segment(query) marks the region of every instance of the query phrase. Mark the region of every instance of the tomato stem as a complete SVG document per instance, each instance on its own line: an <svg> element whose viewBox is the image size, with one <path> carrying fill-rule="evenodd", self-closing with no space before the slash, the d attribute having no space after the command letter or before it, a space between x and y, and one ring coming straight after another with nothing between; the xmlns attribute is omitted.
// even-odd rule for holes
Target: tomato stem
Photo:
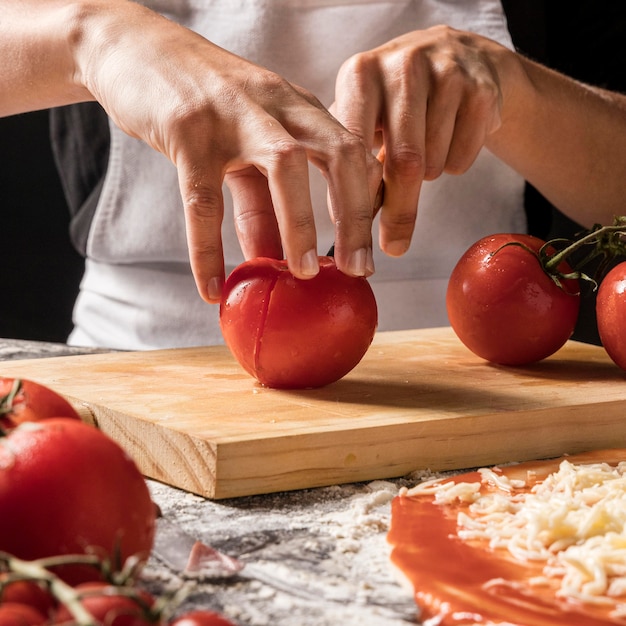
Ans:
<svg viewBox="0 0 626 626"><path fill-rule="evenodd" d="M67 607L79 626L96 626L96 621L93 617L84 607L81 602L79 593L70 585L66 583L47 569L45 560L28 561L20 559L4 552L0 552L0 561L5 563L9 571L18 574L21 579L25 579L42 582L46 585L54 597ZM84 557L92 564L94 557ZM76 563L76 558L72 557L72 562ZM61 560L56 558L55 563ZM70 562L64 558L65 563Z"/></svg>
<svg viewBox="0 0 626 626"><path fill-rule="evenodd" d="M626 216L615 217L614 225L602 226L598 224L575 239L571 240L561 238L548 241L542 247L539 252L540 260L545 271L552 277L569 278L581 278L592 282L596 286L611 261L620 256L626 256L626 243L623 238L626 233ZM584 273L582 269L598 257L603 258L593 278ZM581 260L574 263L569 258L575 252L588 245L593 245L591 251ZM573 271L567 274L563 274L557 269L560 264L567 260ZM549 247L557 248L557 252L547 253Z"/></svg>
<svg viewBox="0 0 626 626"><path fill-rule="evenodd" d="M22 389L22 383L21 379L15 379L13 382L12 387L8 394L0 397L0 415L3 415L12 412L13 408L14 401L16 397Z"/></svg>
<svg viewBox="0 0 626 626"><path fill-rule="evenodd" d="M9 578L0 585L9 584L18 580L43 583L55 599L67 608L78 626L98 626L98 622L82 603L85 598L98 595L124 596L134 601L137 605L146 621L159 623L171 603L169 599L162 598L151 606L131 584L140 561L131 557L120 572L111 572L110 563L93 555L64 555L38 559L30 561L21 559L0 550L0 571L9 572ZM99 570L104 578L109 580L108 586L94 590L79 590L65 582L50 569L65 565L87 565Z"/></svg>

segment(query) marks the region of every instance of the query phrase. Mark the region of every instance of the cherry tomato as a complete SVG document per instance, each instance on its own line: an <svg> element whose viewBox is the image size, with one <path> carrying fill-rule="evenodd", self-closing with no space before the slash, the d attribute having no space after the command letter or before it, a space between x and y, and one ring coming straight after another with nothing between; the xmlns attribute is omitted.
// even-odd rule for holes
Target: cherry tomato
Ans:
<svg viewBox="0 0 626 626"><path fill-rule="evenodd" d="M491 362L508 365L523 365L538 361L556 352L571 336L577 320L580 303L578 280L572 279L561 279L563 289L545 272L535 254L545 243L539 239L525 234L498 234L480 239L462 256L451 274L446 299L449 321L460 340L475 354ZM565 263L557 268L565 274L571 270ZM516 242L524 245L504 245Z"/></svg>
<svg viewBox="0 0 626 626"><path fill-rule="evenodd" d="M37 626L46 622L46 618L38 611L33 607L26 604L22 604L15 602L4 602L0 604L0 626Z"/></svg>
<svg viewBox="0 0 626 626"><path fill-rule="evenodd" d="M610 358L621 368L626 371L626 262L618 264L609 271L601 282L597 292L596 307L596 313L599 337Z"/></svg>
<svg viewBox="0 0 626 626"><path fill-rule="evenodd" d="M75 419L80 419L79 415L68 401L50 388L30 380L7 377L0 377L0 427L6 429L15 428L18 424L28 421L36 421L53 417L65 417Z"/></svg>
<svg viewBox="0 0 626 626"><path fill-rule="evenodd" d="M135 588L120 588L102 583L92 582L79 584L75 588L81 595L81 604L92 616L96 623L108 626L155 626L155 621L151 620L150 609L154 602L154 598L146 592ZM74 621L67 606L60 606L53 623L60 624Z"/></svg>
<svg viewBox="0 0 626 626"><path fill-rule="evenodd" d="M174 619L170 624L170 626L234 626L234 624L218 613L205 610L196 610L194 611L190 611Z"/></svg>
<svg viewBox="0 0 626 626"><path fill-rule="evenodd" d="M2 586L0 589L0 606L6 603L17 603L31 606L44 616L47 616L51 614L56 605L55 599L45 586L34 581L18 580L7 582L5 574L0 579Z"/></svg>
<svg viewBox="0 0 626 626"><path fill-rule="evenodd" d="M342 378L358 364L371 344L377 324L377 306L371 287L365 278L350 277L337 270L334 259L320 256L320 273L310 280L299 280L289 272L286 261L264 258L259 258L243 263L232 272L225 283L220 310L220 322L225 342L244 369L264 385L277 388L310 388L323 386Z"/></svg>
<svg viewBox="0 0 626 626"><path fill-rule="evenodd" d="M0 516L0 549L22 559L31 560L51 556L91 553L110 559L114 567L118 567L118 552L122 562L134 555L143 560L147 559L152 547L155 529L155 511L146 482L133 461L118 444L96 428L81 421L64 418L51 418L44 421L22 424L0 440L0 511L11 512ZM98 572L89 566L65 565L58 569L58 574L71 584L98 578Z"/></svg>

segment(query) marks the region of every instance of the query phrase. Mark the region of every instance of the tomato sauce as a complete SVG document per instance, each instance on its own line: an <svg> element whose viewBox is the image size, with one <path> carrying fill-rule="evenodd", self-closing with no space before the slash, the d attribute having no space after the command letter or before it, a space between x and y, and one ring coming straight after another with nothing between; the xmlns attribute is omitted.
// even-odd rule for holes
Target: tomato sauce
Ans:
<svg viewBox="0 0 626 626"><path fill-rule="evenodd" d="M465 541L459 538L456 531L457 512L468 505L437 505L430 495L396 497L392 504L392 518L388 540L393 547L391 560L413 587L421 619L438 618L437 625L454 626L477 624L484 626L605 626L626 625L626 618L612 617L608 608L556 597L557 580L541 586L531 584L531 579L542 575L544 563L515 561L505 550L489 548L486 541ZM558 461L517 465L502 471L510 477L528 476L527 471L538 480L558 469ZM450 478L458 482L480 482L481 478L477 471ZM582 457L590 462L601 461L593 454L567 457L574 462Z"/></svg>

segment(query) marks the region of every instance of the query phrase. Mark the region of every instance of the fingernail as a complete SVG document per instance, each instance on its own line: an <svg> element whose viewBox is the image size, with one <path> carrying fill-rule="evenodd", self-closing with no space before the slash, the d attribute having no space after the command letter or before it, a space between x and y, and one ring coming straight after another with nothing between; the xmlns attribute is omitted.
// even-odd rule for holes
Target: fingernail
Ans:
<svg viewBox="0 0 626 626"><path fill-rule="evenodd" d="M207 292L209 299L217 301L221 299L223 280L221 277L217 276L210 279L207 284Z"/></svg>
<svg viewBox="0 0 626 626"><path fill-rule="evenodd" d="M303 275L308 276L314 276L318 274L319 270L318 255L316 249L311 249L306 253L302 256L300 270Z"/></svg>
<svg viewBox="0 0 626 626"><path fill-rule="evenodd" d="M355 251L350 258L350 261L348 269L351 275L356 276L365 276L373 273L368 269L373 267L373 258L371 255L371 250L364 248L362 248Z"/></svg>
<svg viewBox="0 0 626 626"><path fill-rule="evenodd" d="M375 273L375 267L372 248L367 248L366 265L366 276L369 276Z"/></svg>
<svg viewBox="0 0 626 626"><path fill-rule="evenodd" d="M408 240L396 240L387 243L384 248L385 253L390 256L394 257L398 257L403 255L408 250L410 243Z"/></svg>

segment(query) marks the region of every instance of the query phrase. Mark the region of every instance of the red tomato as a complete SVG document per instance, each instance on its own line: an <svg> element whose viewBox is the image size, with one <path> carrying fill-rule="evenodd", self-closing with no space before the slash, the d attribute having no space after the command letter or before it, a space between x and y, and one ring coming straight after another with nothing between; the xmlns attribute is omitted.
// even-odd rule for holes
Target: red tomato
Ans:
<svg viewBox="0 0 626 626"><path fill-rule="evenodd" d="M131 588L119 588L102 583L84 583L76 586L76 590L81 594L81 604L92 616L97 624L102 624L108 626L154 626L156 622L151 619L150 608L155 600L146 592ZM55 624L73 622L72 616L67 606L61 606L54 619Z"/></svg>
<svg viewBox="0 0 626 626"><path fill-rule="evenodd" d="M46 618L38 611L33 607L15 602L4 602L0 604L0 626L37 626L46 622Z"/></svg>
<svg viewBox="0 0 626 626"><path fill-rule="evenodd" d="M0 440L0 511L11 512L0 516L0 549L22 559L31 560L52 556L91 553L110 558L114 567L118 567L118 549L122 562L133 554L145 560L151 551L155 529L155 511L146 482L133 461L118 444L96 428L77 420L62 418L51 418L40 422L22 424ZM66 565L57 571L70 584L98 578L96 570L88 566Z"/></svg>
<svg viewBox="0 0 626 626"><path fill-rule="evenodd" d="M170 624L170 626L234 626L234 624L223 616L215 612L204 610L197 610L193 611L190 611L174 619Z"/></svg>
<svg viewBox="0 0 626 626"><path fill-rule="evenodd" d="M0 606L6 603L14 603L28 605L32 607L45 616L50 615L55 607L56 603L53 596L43 584L39 584L33 581L19 580L6 582L6 576L0 578L2 586L0 589Z"/></svg>
<svg viewBox="0 0 626 626"><path fill-rule="evenodd" d="M337 270L334 259L320 256L320 273L310 280L298 280L288 271L287 262L263 257L243 263L232 272L225 283L220 310L220 322L225 342L244 369L264 385L277 388L310 388L323 386L342 378L358 364L371 344L377 324L377 306L371 287L365 278L350 277Z"/></svg>
<svg viewBox="0 0 626 626"><path fill-rule="evenodd" d="M621 368L626 370L626 261L617 265L610 270L601 282L598 290L596 302L596 313L599 336L603 346L612 360Z"/></svg>
<svg viewBox="0 0 626 626"><path fill-rule="evenodd" d="M53 417L66 417L76 419L80 419L79 415L68 401L50 388L30 380L5 377L0 377L0 428L10 429L25 421L36 421Z"/></svg>
<svg viewBox="0 0 626 626"><path fill-rule="evenodd" d="M545 242L537 238L521 234L497 234L480 239L462 256L451 275L447 291L447 310L450 323L460 340L475 354L494 363L510 365L523 365L538 361L556 352L571 336L577 320L580 302L578 280L562 279L563 288L559 287L543 269L535 254ZM572 270L563 263L558 269L564 273ZM526 248L519 245L503 245L512 242L521 242Z"/></svg>

